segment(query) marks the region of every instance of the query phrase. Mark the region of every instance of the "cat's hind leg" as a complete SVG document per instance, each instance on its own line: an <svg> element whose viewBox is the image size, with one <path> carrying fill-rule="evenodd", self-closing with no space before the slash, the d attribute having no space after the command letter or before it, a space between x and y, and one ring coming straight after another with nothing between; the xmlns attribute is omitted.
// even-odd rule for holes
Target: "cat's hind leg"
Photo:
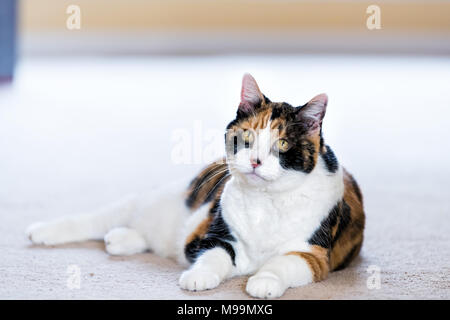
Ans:
<svg viewBox="0 0 450 320"><path fill-rule="evenodd" d="M144 252L149 249L145 239L137 230L125 227L118 227L111 230L105 235L104 239L106 250L109 254L114 255L130 255Z"/></svg>
<svg viewBox="0 0 450 320"><path fill-rule="evenodd" d="M136 208L136 204L137 200L135 196L130 196L122 200L94 211L90 213L63 217L47 222L40 222L33 224L26 229L26 234L31 241L36 244L53 245L90 240L101 240L106 235L108 231L116 227L125 226L129 223Z"/></svg>

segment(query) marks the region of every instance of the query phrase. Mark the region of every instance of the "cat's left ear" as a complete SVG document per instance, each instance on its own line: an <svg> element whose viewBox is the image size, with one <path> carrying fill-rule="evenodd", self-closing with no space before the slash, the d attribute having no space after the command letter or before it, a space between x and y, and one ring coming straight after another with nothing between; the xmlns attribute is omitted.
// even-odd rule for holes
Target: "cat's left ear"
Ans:
<svg viewBox="0 0 450 320"><path fill-rule="evenodd" d="M324 118L328 101L328 96L324 93L316 96L307 103L307 104L300 108L299 112L297 114L297 119L306 125L310 133L316 133L320 130L322 123L323 118Z"/></svg>
<svg viewBox="0 0 450 320"><path fill-rule="evenodd" d="M250 113L255 110L259 106L260 106L265 97L261 92L255 79L248 73L243 76L241 92L241 99L239 107L239 111L246 113Z"/></svg>

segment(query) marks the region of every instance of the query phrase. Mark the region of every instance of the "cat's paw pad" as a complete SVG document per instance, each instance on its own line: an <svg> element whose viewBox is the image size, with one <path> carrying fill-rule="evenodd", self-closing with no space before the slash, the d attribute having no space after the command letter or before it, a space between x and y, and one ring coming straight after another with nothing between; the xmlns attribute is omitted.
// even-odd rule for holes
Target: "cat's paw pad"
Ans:
<svg viewBox="0 0 450 320"><path fill-rule="evenodd" d="M276 298L281 296L284 292L286 288L281 281L277 276L271 273L265 273L261 274L257 274L249 278L246 288L247 293L254 297L259 298Z"/></svg>
<svg viewBox="0 0 450 320"><path fill-rule="evenodd" d="M35 244L46 245L53 245L62 243L64 235L63 236L62 231L54 225L55 224L38 222L33 224L28 227L25 233L28 238Z"/></svg>
<svg viewBox="0 0 450 320"><path fill-rule="evenodd" d="M198 291L210 289L217 287L220 283L220 279L219 275L213 272L204 270L198 270L192 269L183 272L179 280L179 284L181 288L186 289L192 291Z"/></svg>

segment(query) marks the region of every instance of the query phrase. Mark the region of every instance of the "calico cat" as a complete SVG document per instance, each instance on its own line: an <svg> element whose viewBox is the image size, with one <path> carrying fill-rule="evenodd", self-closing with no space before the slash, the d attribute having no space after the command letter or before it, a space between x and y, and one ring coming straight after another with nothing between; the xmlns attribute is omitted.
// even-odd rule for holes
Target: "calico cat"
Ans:
<svg viewBox="0 0 450 320"><path fill-rule="evenodd" d="M131 196L119 202L88 214L63 217L55 221L34 224L27 229L27 235L36 244L52 245L91 239L104 239L107 252L114 255L127 255L151 250L158 255L174 258L190 267L182 273L179 282L181 288L189 290L202 290L215 288L225 279L238 275L251 275L245 289L252 297L273 298L281 296L287 288L300 286L325 279L330 271L341 269L348 265L359 252L362 244L365 221L361 192L354 178L339 163L330 147L323 142L322 124L328 101L326 94L319 94L303 106L294 107L286 103L274 103L262 94L254 78L247 73L243 79L240 104L235 119L228 125L225 136L226 158L210 165L189 183L181 184L177 183L147 195Z"/></svg>

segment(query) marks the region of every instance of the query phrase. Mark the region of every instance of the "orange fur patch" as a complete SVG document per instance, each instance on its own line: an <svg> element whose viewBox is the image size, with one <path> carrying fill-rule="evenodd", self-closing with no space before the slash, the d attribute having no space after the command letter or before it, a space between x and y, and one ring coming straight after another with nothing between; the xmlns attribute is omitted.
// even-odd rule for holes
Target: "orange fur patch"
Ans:
<svg viewBox="0 0 450 320"><path fill-rule="evenodd" d="M330 269L329 265L328 250L322 247L314 244L311 248L311 252L290 252L285 255L294 255L298 256L306 261L312 272L314 281L317 282L322 280L326 278L328 274Z"/></svg>
<svg viewBox="0 0 450 320"><path fill-rule="evenodd" d="M343 268L352 261L358 254L361 248L363 240L363 233L365 222L365 217L364 213L361 193L353 177L344 169L344 183L345 189L343 197L350 209L350 222L346 228L345 228L336 242L330 254L331 269L333 270ZM339 228L340 218L332 230L333 238L336 233L337 228Z"/></svg>
<svg viewBox="0 0 450 320"><path fill-rule="evenodd" d="M213 218L212 216L209 216L203 220L191 234L187 237L186 244L188 244L197 238L201 238L200 239L204 237L208 231L209 227L212 222Z"/></svg>
<svg viewBox="0 0 450 320"><path fill-rule="evenodd" d="M265 108L259 112L254 115L243 121L239 124L239 127L235 127L235 129L239 128L245 130L257 130L262 129L266 127L269 121L271 116L272 110L271 108Z"/></svg>

